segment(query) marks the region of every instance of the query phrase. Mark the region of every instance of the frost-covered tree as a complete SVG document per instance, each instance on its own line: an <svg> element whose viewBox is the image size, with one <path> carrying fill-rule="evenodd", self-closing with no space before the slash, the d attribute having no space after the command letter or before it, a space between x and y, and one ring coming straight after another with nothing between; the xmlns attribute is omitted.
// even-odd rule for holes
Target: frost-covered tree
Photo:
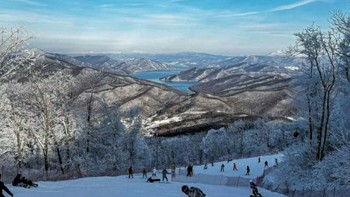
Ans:
<svg viewBox="0 0 350 197"><path fill-rule="evenodd" d="M50 159L54 158L49 156L50 152L55 152L57 157L55 159L62 173L64 173L63 159L61 149L64 145L64 139L68 136L66 124L69 106L67 106L68 94L70 86L71 76L66 73L59 73L37 81L36 78L31 79L27 82L23 83L16 83L9 87L8 96L12 103L12 114L16 115L16 126L18 130L14 129L17 140L17 146L20 147L20 132L25 128L29 133L31 139L35 139L36 143L35 144L41 147L46 178L50 165Z"/></svg>
<svg viewBox="0 0 350 197"><path fill-rule="evenodd" d="M8 28L4 27L0 27L0 79L6 79L11 73L11 71L15 69L23 63L26 62L29 57L31 57L31 52L26 51L28 39L29 41L32 37L22 28L18 27Z"/></svg>
<svg viewBox="0 0 350 197"><path fill-rule="evenodd" d="M305 55L307 59L307 63L305 66L306 82L305 86L306 98L308 109L309 131L309 138L311 142L315 141L317 150L316 157L318 160L322 160L325 155L325 151L327 144L327 139L329 135L329 122L332 112L332 103L334 96L338 67L341 58L337 54L337 50L338 44L331 31L323 32L317 27L312 26L307 28L303 31L295 34L297 38L297 43L295 48L298 53Z"/></svg>
<svg viewBox="0 0 350 197"><path fill-rule="evenodd" d="M340 71L342 76L350 83L350 15L339 11L334 13L331 22L332 20L332 25L334 30L337 34L340 41L339 44L339 54L341 58Z"/></svg>
<svg viewBox="0 0 350 197"><path fill-rule="evenodd" d="M293 123L299 130L295 136L298 140L285 151L284 161L279 167L276 172L277 176L277 184L295 190L311 189L323 190L327 185L328 189L348 187L349 181L350 171L348 167L350 151L350 119L348 115L350 93L350 89L348 75L349 62L348 55L349 50L350 20L349 16L340 12L336 12L333 16L331 30L323 33L319 28L311 27L297 34L299 45L299 52L306 56L308 62L305 66L304 79L298 81L303 81L302 85L306 91L306 119L308 122L308 135L299 135L299 131L305 129L302 121L297 121Z"/></svg>
<svg viewBox="0 0 350 197"><path fill-rule="evenodd" d="M213 162L217 160L219 158L223 156L231 155L232 154L233 144L231 139L227 135L226 129L222 128L218 130L210 129L207 134L203 139L202 145L205 156L209 162Z"/></svg>

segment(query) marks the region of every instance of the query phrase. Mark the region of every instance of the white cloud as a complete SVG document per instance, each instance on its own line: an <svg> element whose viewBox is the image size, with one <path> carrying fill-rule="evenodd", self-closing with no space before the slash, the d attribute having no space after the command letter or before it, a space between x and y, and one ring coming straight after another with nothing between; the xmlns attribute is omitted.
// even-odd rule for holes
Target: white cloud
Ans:
<svg viewBox="0 0 350 197"><path fill-rule="evenodd" d="M255 15L260 13L258 12L257 12L253 11L255 12L250 12L234 13L224 13L217 16L224 17L241 17Z"/></svg>
<svg viewBox="0 0 350 197"><path fill-rule="evenodd" d="M26 4L35 6L39 6L41 7L48 6L46 4L42 3L32 0L13 0L15 1Z"/></svg>
<svg viewBox="0 0 350 197"><path fill-rule="evenodd" d="M312 3L320 1L321 0L304 0L302 1L301 1L291 4L284 5L274 8L268 11L279 11L288 10L296 8Z"/></svg>
<svg viewBox="0 0 350 197"><path fill-rule="evenodd" d="M15 24L25 22L23 23L30 24L43 24L48 25L46 24L61 25L72 25L72 21L68 18L65 18L51 15L51 16L47 14L39 13L31 11L15 10L2 10L2 13L0 18L0 22L7 23L11 23Z"/></svg>

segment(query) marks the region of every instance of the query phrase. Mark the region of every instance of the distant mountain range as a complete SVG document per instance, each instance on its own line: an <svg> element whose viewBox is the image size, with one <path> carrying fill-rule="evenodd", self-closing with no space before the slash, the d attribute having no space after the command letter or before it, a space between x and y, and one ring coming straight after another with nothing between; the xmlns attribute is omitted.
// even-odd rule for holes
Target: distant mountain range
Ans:
<svg viewBox="0 0 350 197"><path fill-rule="evenodd" d="M159 54L137 53L110 53L98 54L67 54L75 57L84 56L107 56L113 59L118 60L124 61L132 59L149 59L164 63L169 65L176 69L186 69L196 67L200 68L210 66L222 61L230 57L228 56L218 55L214 55L205 53L185 52L180 53L164 54Z"/></svg>
<svg viewBox="0 0 350 197"><path fill-rule="evenodd" d="M142 122L142 129L144 134L163 135L175 135L200 131L211 128L221 127L240 119L252 119L260 117L285 119L295 113L295 109L292 104L292 92L289 82L293 76L287 66L293 67L294 65L287 65L283 62L278 63L279 59L268 58L240 57L230 59L221 57L208 56L212 58L211 62L234 62L241 58L254 63L242 62L228 66L210 66L206 68L194 68L184 71L173 79L205 82L191 88L196 94L187 94L161 84L135 78L126 74L147 70L169 69L173 68L167 64L147 59L116 60L106 56L99 55L95 56L87 55L75 57L66 55L48 53L41 51L35 51L30 61L20 69L13 71L12 79L25 77L27 71L34 69L43 77L59 71L69 73L75 77L82 76L93 73L100 77L94 79L94 88L81 81L82 91L77 93L77 105L82 111L87 110L80 101L89 99L92 91L97 100L110 108L118 107L122 118L127 123L129 110L138 109L138 116ZM94 107L97 116L105 117L97 113L104 113L102 109L98 111L99 105ZM197 54L198 61L209 62L209 60L200 60L201 56L205 59L207 55ZM196 54L190 54L194 62ZM274 62L271 67L267 62ZM174 54L171 58L175 58L178 54Z"/></svg>
<svg viewBox="0 0 350 197"><path fill-rule="evenodd" d="M115 73L129 75L138 72L156 70L169 70L174 69L174 67L169 65L168 64L153 60L144 58L137 58L122 60L113 59L108 56L104 55L85 55L83 56L79 56L73 57L76 59L82 62L89 64L90 66L91 67L102 70Z"/></svg>

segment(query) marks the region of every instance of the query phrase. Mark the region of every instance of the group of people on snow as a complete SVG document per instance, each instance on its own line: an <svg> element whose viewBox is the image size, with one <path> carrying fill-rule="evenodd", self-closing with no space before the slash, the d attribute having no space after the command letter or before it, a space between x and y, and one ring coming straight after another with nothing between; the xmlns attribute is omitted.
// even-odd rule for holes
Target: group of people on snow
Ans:
<svg viewBox="0 0 350 197"><path fill-rule="evenodd" d="M37 187L38 185L31 180L27 179L23 176L21 174L17 174L12 183L13 186L18 186L28 188L33 187ZM7 193L12 197L14 196L12 192L8 189L2 181L1 181L0 182L0 197L5 197L2 191L4 190ZM1 175L0 173L0 180L1 180Z"/></svg>
<svg viewBox="0 0 350 197"><path fill-rule="evenodd" d="M155 182L159 182L160 180L161 179L157 177L157 170L155 167L152 172L152 176L147 179L147 182L151 182L151 183ZM167 174L172 174L168 172L166 168L164 168L161 173L162 173L162 181L165 181L165 179L168 183L168 179Z"/></svg>
<svg viewBox="0 0 350 197"><path fill-rule="evenodd" d="M22 174L17 174L12 183L13 186L20 186L28 188L32 187L36 187L39 185L37 184L32 182L32 180L26 179L26 177L20 175Z"/></svg>

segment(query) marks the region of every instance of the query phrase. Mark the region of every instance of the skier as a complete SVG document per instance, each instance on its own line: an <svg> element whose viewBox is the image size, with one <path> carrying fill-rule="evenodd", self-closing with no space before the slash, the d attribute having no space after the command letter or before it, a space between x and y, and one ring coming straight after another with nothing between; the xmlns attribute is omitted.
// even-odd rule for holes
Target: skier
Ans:
<svg viewBox="0 0 350 197"><path fill-rule="evenodd" d="M206 163L204 166L204 170L206 170L208 167Z"/></svg>
<svg viewBox="0 0 350 197"><path fill-rule="evenodd" d="M268 166L268 161L265 161L265 168L269 167Z"/></svg>
<svg viewBox="0 0 350 197"><path fill-rule="evenodd" d="M167 174L171 174L164 168L162 172L162 180L163 182L165 178L168 183L168 181Z"/></svg>
<svg viewBox="0 0 350 197"><path fill-rule="evenodd" d="M221 172L224 172L224 167L225 167L223 163L221 166Z"/></svg>
<svg viewBox="0 0 350 197"><path fill-rule="evenodd" d="M250 186L252 189L252 195L251 193L250 197L262 197L262 196L258 191L257 186L251 179L250 182Z"/></svg>
<svg viewBox="0 0 350 197"><path fill-rule="evenodd" d="M142 178L147 178L147 172L146 168L143 168L142 175L143 173Z"/></svg>
<svg viewBox="0 0 350 197"><path fill-rule="evenodd" d="M203 193L203 191L196 187L190 187L190 189L187 185L183 185L181 189L183 193L184 193L189 197L204 197L207 195Z"/></svg>
<svg viewBox="0 0 350 197"><path fill-rule="evenodd" d="M189 177L193 176L193 168L192 164L189 164L187 168L187 176L191 176Z"/></svg>
<svg viewBox="0 0 350 197"><path fill-rule="evenodd" d="M233 170L237 170L237 168L236 163L233 163Z"/></svg>
<svg viewBox="0 0 350 197"><path fill-rule="evenodd" d="M128 170L128 174L129 176L127 177L131 178L129 177L133 178L133 170L131 165Z"/></svg>
<svg viewBox="0 0 350 197"><path fill-rule="evenodd" d="M250 169L248 165L246 168L246 175L250 175Z"/></svg>
<svg viewBox="0 0 350 197"><path fill-rule="evenodd" d="M2 190L6 191L11 197L13 197L13 193L6 187L2 181L0 181L0 197L5 197L3 193L2 194ZM0 180L1 178L1 173L0 175Z"/></svg>

